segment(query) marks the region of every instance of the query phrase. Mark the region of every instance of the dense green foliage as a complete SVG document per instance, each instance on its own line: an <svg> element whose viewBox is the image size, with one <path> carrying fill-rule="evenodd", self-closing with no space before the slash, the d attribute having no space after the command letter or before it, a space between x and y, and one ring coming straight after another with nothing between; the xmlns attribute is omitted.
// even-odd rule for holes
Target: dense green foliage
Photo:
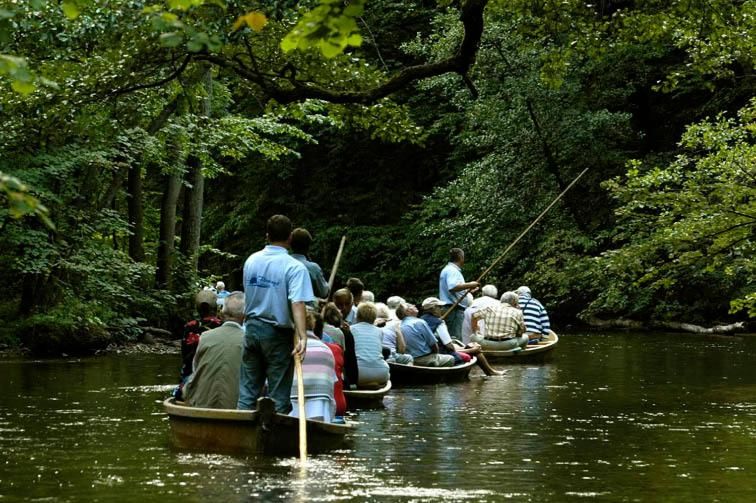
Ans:
<svg viewBox="0 0 756 503"><path fill-rule="evenodd" d="M232 288L240 287L240 261L263 243L265 219L283 211L316 235L312 255L328 270L342 233L349 239L338 279L357 274L380 296L399 293L416 300L436 289L437 275L452 245L468 250L467 278L484 269L582 169L590 172L487 278L503 289L527 283L558 318L617 317L709 323L756 315L756 285L753 262L756 173L754 145L754 71L756 2L715 0L563 2L457 2L319 2L169 0L165 2L75 0L59 2L0 3L0 77L10 84L0 88L0 194L8 203L0 209L2 273L7 289L0 310L15 320L0 337L20 337L38 350L97 346L138 336L140 323L173 327L189 313L191 292L209 279L223 277ZM466 32L459 19L470 7L485 6L483 34L471 70L425 73L390 90L391 98L368 94L400 69L454 58Z"/></svg>

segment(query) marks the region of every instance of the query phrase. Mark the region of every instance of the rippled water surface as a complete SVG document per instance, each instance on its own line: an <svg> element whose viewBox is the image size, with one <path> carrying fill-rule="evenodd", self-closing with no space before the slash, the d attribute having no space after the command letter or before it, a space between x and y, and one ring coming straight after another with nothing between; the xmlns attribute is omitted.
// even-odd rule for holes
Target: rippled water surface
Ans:
<svg viewBox="0 0 756 503"><path fill-rule="evenodd" d="M173 451L168 443L168 424L161 407L178 371L179 356L111 356L88 359L43 361L0 360L0 501L26 500L149 501L248 501L257 500L358 501L369 499L391 499L413 501L693 501L756 502L756 339L654 334L571 334L563 336L551 362L547 364L512 366L504 378L473 375L469 382L456 385L391 390L384 410L358 412L351 418L359 423L351 449L312 458L304 475L293 459L244 458Z"/></svg>

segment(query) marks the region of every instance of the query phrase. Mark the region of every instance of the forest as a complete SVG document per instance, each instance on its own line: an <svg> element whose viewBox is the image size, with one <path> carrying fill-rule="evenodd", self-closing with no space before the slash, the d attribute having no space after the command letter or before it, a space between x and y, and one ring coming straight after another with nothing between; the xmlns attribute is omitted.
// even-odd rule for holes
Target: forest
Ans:
<svg viewBox="0 0 756 503"><path fill-rule="evenodd" d="M584 168L589 170L541 222L516 245L486 279L504 291L526 283L549 310L557 327L631 319L649 327L664 321L711 326L756 318L756 75L756 0L256 0L1 0L0 5L0 273L5 289L0 299L0 345L22 345L38 353L84 352L139 339L145 325L174 330L190 315L196 289L222 278L230 290L240 289L243 259L264 245L267 217L281 212L313 234L312 258L329 273L342 235L348 237L336 284L356 275L380 298L397 294L415 302L437 290L438 275L452 246L466 249L465 276L472 279L485 269Z"/></svg>

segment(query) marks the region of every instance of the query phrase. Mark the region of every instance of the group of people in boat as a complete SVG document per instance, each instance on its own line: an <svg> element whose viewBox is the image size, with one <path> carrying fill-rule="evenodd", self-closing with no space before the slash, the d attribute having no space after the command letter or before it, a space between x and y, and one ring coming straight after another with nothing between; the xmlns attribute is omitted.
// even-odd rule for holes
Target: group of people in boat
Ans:
<svg viewBox="0 0 756 503"><path fill-rule="evenodd" d="M244 291L227 292L223 283L197 293L196 300L199 317L185 324L182 342L181 383L174 394L192 407L255 409L257 399L265 394L274 400L277 413L298 415L294 358L301 359L306 417L337 423L347 410L344 389L384 387L390 376L389 363L435 367L447 367L471 362L472 357L487 375L502 374L488 364L482 349L516 349L549 335L549 319L545 309L524 286L498 297L497 287L463 280L464 252L454 247L439 279L439 296L425 298L419 308L396 295L376 304L374 296L358 278L350 278L344 287L332 293L319 265L307 258L312 239L307 229L293 229L288 217L276 214L268 220L266 230L267 245L246 260L243 271ZM482 295L474 299L471 293L480 289Z"/></svg>

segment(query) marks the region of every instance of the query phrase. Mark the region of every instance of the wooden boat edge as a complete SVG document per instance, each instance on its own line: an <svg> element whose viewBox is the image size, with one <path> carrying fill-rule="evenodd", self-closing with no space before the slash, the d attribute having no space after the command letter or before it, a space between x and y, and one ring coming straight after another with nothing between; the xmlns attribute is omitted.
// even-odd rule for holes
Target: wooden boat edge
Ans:
<svg viewBox="0 0 756 503"><path fill-rule="evenodd" d="M388 393L392 388L392 383L390 379L382 388L375 390L360 389L348 390L347 389L343 390L346 397L349 398L363 398L367 399L372 398L378 398Z"/></svg>
<svg viewBox="0 0 756 503"><path fill-rule="evenodd" d="M163 403L165 410L169 417L174 416L182 419L241 422L251 422L257 419L258 414L256 410L252 411L227 409L215 409L195 407L177 404L175 398L169 397ZM308 428L313 428L330 434L345 434L354 430L354 425L348 424L327 423L320 421L309 419L307 421ZM298 424L298 418L281 414L274 414L273 419L276 423L287 427L296 428Z"/></svg>
<svg viewBox="0 0 756 503"><path fill-rule="evenodd" d="M460 372L464 369L469 369L477 363L477 357L473 356L470 362L464 363L464 364L451 367L431 367L415 365L409 365L392 362L389 362L390 368L398 368L403 370L410 369L422 372L433 373L433 372L442 373Z"/></svg>
<svg viewBox="0 0 756 503"><path fill-rule="evenodd" d="M559 341L559 337L557 333L552 331L553 336L553 340L541 345L529 347L527 349L516 352L509 350L505 351L489 350L482 350L488 359L499 358L503 359L512 358L525 358L541 354L553 350Z"/></svg>

